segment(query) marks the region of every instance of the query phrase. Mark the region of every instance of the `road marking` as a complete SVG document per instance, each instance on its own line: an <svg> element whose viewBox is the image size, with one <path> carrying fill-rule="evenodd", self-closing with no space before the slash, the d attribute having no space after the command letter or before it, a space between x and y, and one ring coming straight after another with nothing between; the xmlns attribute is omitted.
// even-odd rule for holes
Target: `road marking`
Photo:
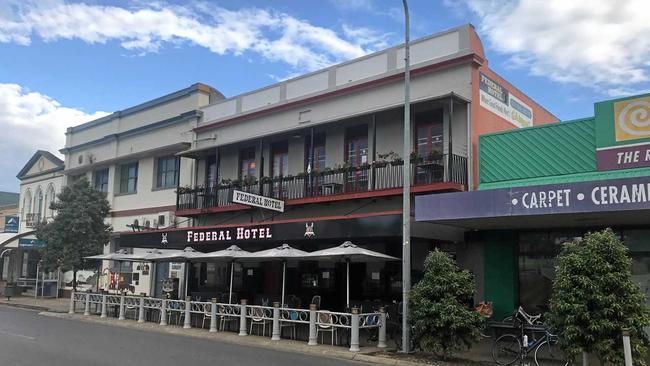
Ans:
<svg viewBox="0 0 650 366"><path fill-rule="evenodd" d="M31 340L35 340L35 337L27 336L15 333L0 330L0 334L2 334L15 337Z"/></svg>

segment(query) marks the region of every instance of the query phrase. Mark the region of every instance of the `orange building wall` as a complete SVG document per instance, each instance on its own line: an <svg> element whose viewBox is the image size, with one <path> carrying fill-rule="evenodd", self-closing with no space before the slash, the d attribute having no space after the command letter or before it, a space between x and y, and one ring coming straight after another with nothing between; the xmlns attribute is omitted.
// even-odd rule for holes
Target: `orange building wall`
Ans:
<svg viewBox="0 0 650 366"><path fill-rule="evenodd" d="M480 72L496 81L505 87L511 94L525 102L533 111L533 125L538 125L559 122L558 118L490 69L484 54L482 44L476 32L472 32L471 39L471 45L472 49L476 55L483 59L481 63L475 63L472 72L471 80L472 86L471 125L471 137L473 164L473 185L468 189L473 189L478 186L479 178L479 159L478 142L479 136L483 134L515 129L518 127L480 105L479 86L479 82Z"/></svg>

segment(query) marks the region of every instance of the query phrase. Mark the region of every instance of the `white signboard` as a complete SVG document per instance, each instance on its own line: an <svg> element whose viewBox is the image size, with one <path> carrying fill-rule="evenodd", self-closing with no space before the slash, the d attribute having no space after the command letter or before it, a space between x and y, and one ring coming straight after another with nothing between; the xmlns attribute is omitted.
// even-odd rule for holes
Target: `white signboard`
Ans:
<svg viewBox="0 0 650 366"><path fill-rule="evenodd" d="M510 123L518 127L528 127L533 125L533 110L525 103L520 99L514 96L503 86L480 72L480 81L479 85L480 99L480 105L490 111L496 114Z"/></svg>
<svg viewBox="0 0 650 366"><path fill-rule="evenodd" d="M232 202L271 210L280 212L284 212L284 201L254 194L237 190L233 190Z"/></svg>

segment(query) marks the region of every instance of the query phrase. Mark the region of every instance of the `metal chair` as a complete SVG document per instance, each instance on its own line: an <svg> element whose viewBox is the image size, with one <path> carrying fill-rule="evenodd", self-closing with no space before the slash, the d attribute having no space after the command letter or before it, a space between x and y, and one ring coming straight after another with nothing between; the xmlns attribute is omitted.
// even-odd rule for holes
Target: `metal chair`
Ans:
<svg viewBox="0 0 650 366"><path fill-rule="evenodd" d="M315 304L318 311L320 309L321 301L321 296L319 295L315 295L312 297L311 304Z"/></svg>
<svg viewBox="0 0 650 366"><path fill-rule="evenodd" d="M238 315L234 313L231 315L220 315L219 324L219 330L223 331L226 327L226 324L229 324L229 328L230 328L230 324L235 324L239 319L239 315ZM227 313L226 309L228 308L222 305L221 309L221 313Z"/></svg>
<svg viewBox="0 0 650 366"><path fill-rule="evenodd" d="M287 328L291 330L291 339L295 341L297 333L296 323L292 322L280 321L280 333L282 334L283 329ZM284 314L281 318L287 318L295 321L299 320L299 315L297 311L295 310L283 310Z"/></svg>
<svg viewBox="0 0 650 366"><path fill-rule="evenodd" d="M317 338L318 334L330 332L331 334L331 344L333 345L337 344L337 329L333 323L333 318L329 311L319 311L317 322ZM321 343L325 342L324 341L324 337L322 337Z"/></svg>
<svg viewBox="0 0 650 366"><path fill-rule="evenodd" d="M251 320L249 332L252 335L253 326L262 327L263 333L262 331L262 336L265 336L266 327L270 324L268 320L264 318L264 310L261 308L251 308Z"/></svg>

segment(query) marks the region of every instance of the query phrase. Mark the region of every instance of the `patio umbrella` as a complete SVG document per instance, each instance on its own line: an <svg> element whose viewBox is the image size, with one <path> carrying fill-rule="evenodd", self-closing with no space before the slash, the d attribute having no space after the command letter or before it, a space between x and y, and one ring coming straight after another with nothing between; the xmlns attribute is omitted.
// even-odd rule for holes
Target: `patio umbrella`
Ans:
<svg viewBox="0 0 650 366"><path fill-rule="evenodd" d="M116 252L85 257L85 259L98 260L108 260L117 261L119 264L118 280L117 284L116 289L119 293L119 279L122 274L122 262L126 261L131 262L137 261L141 261L141 256L136 254L129 254L125 249L121 249L116 251Z"/></svg>
<svg viewBox="0 0 650 366"><path fill-rule="evenodd" d="M207 253L201 256L201 259L209 260L214 259L229 259L231 262L230 280L229 295L229 304L232 303L233 276L234 270L234 260L240 258L244 258L251 255L252 253L241 249L241 248L236 245L231 245L231 246L223 250L216 251Z"/></svg>
<svg viewBox="0 0 650 366"><path fill-rule="evenodd" d="M381 253L359 247L349 241L345 241L344 243L336 247L316 251L308 254L309 258L331 259L338 258L346 260L346 305L349 309L350 297L350 262L389 261L400 259Z"/></svg>
<svg viewBox="0 0 650 366"><path fill-rule="evenodd" d="M290 259L300 259L308 257L309 253L298 249L296 249L285 243L278 247L262 251L254 252L242 258L264 260L282 260L283 264L282 281L282 285L281 306L284 306L285 289L286 267L286 261Z"/></svg>

